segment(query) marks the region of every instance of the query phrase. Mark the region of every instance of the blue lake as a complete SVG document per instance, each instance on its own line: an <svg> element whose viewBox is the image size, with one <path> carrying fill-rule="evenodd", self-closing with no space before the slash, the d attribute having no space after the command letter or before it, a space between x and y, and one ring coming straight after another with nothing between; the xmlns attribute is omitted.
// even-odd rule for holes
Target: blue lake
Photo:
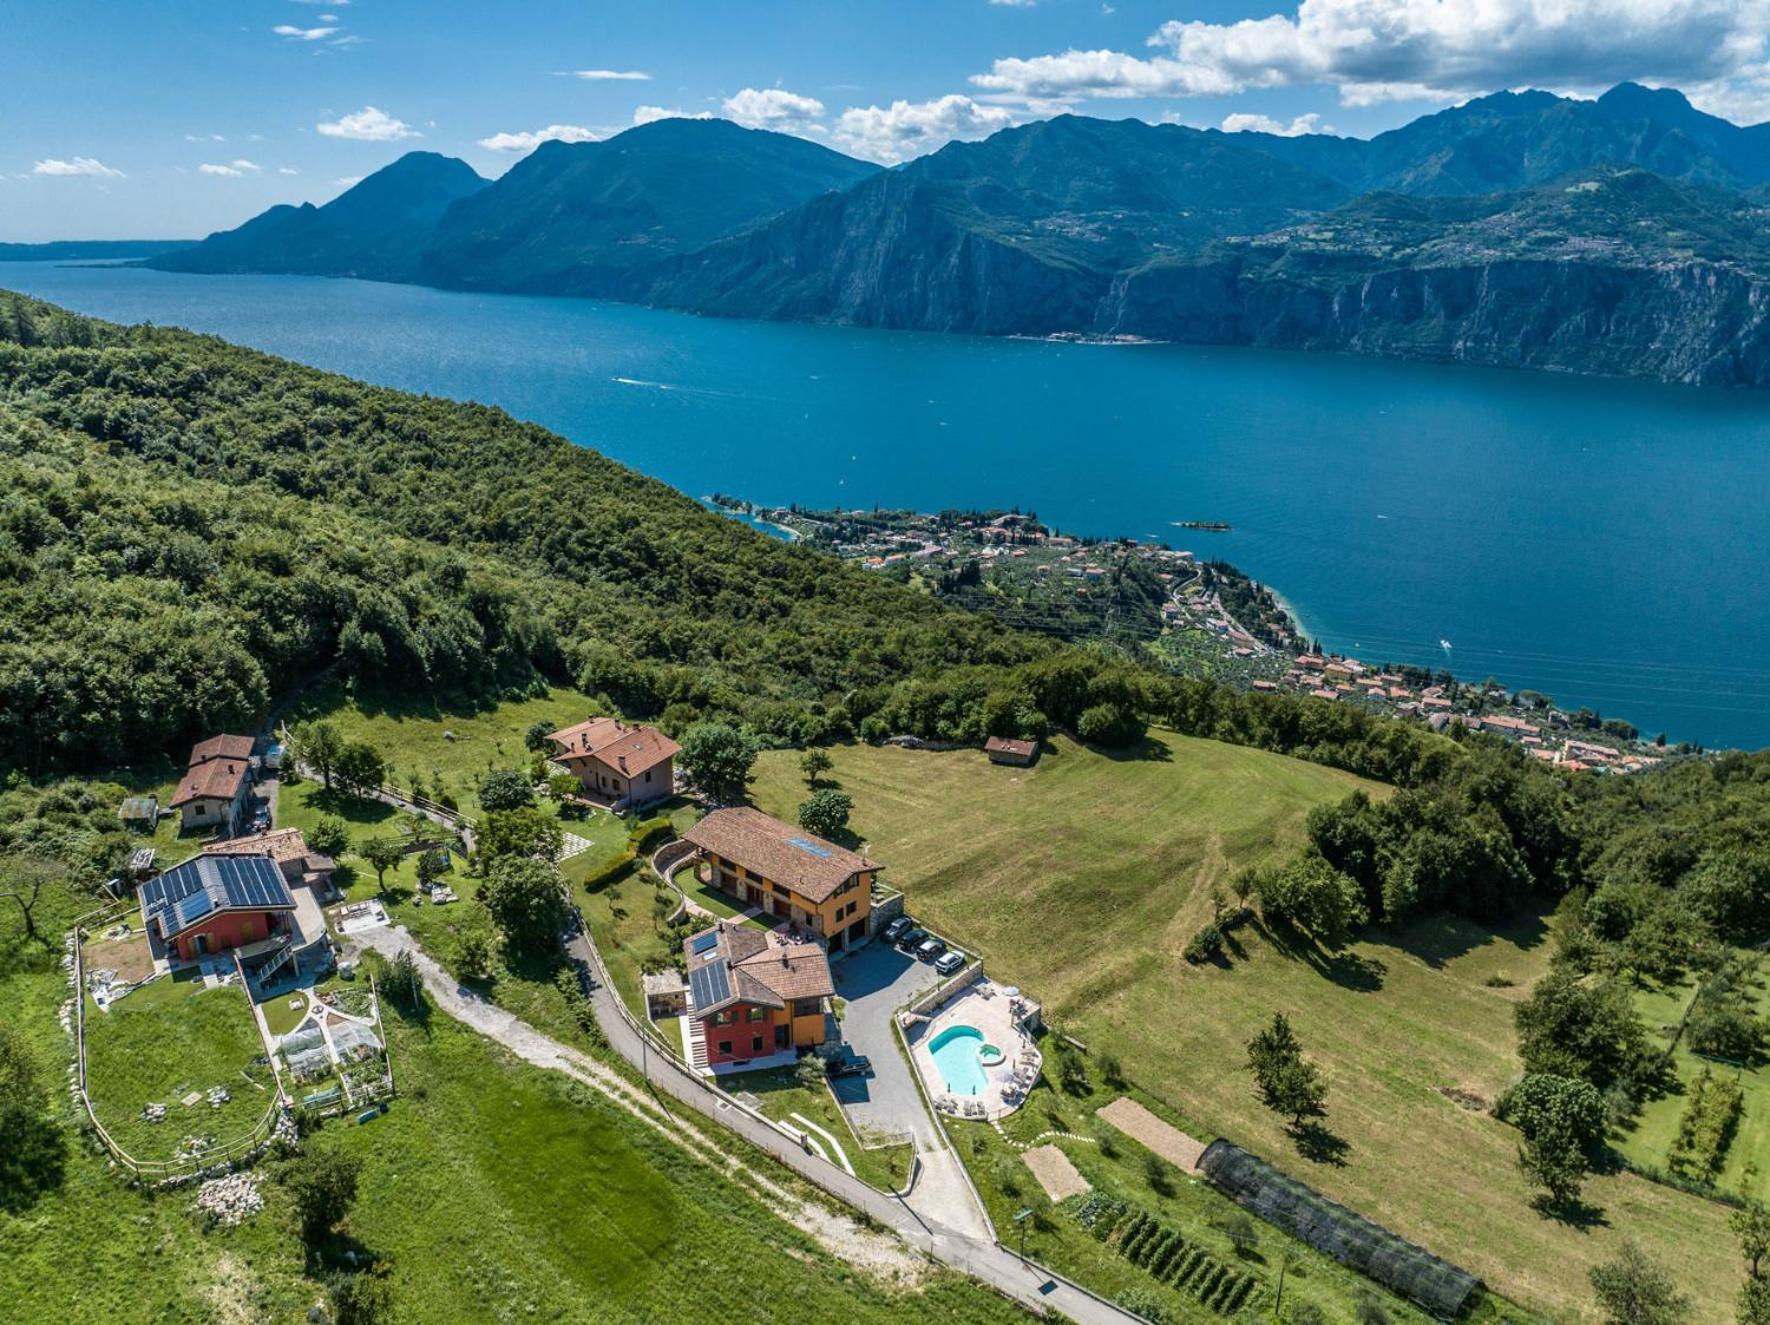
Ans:
<svg viewBox="0 0 1770 1325"><path fill-rule="evenodd" d="M1705 745L1770 745L1770 396L1316 355L1179 347L1100 347L723 321L585 301L455 294L392 285L304 278L182 276L122 268L0 264L0 283L106 318L182 325L380 384L497 404L699 496L719 490L766 502L861 506L1019 506L1072 533L1150 537L1231 561L1275 587L1322 642L1365 659L1447 665L1471 680L1490 675ZM1228 520L1231 534L1190 533L1171 526L1178 520Z"/></svg>

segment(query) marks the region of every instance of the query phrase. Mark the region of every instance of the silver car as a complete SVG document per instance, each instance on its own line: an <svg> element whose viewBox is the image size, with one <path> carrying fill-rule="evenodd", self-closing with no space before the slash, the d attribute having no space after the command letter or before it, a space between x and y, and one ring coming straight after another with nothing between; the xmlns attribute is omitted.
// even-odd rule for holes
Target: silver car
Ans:
<svg viewBox="0 0 1770 1325"><path fill-rule="evenodd" d="M948 950L934 962L934 967L938 973L944 976L951 975L959 970L965 963L965 956L957 950Z"/></svg>

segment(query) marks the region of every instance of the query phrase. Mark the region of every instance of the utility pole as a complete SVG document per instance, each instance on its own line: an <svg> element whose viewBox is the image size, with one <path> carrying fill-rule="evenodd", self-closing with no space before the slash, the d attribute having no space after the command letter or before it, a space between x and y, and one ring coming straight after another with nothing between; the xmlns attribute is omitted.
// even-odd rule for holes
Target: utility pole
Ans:
<svg viewBox="0 0 1770 1325"><path fill-rule="evenodd" d="M1020 1227L1020 1258L1024 1265L1026 1261L1025 1246L1027 1227L1035 1212L1030 1209L1022 1209L1013 1218L1014 1222Z"/></svg>
<svg viewBox="0 0 1770 1325"><path fill-rule="evenodd" d="M1289 1251L1287 1250L1282 1257L1273 1310L1273 1319L1276 1323L1280 1318L1280 1311L1282 1307L1282 1298L1285 1276L1288 1269Z"/></svg>

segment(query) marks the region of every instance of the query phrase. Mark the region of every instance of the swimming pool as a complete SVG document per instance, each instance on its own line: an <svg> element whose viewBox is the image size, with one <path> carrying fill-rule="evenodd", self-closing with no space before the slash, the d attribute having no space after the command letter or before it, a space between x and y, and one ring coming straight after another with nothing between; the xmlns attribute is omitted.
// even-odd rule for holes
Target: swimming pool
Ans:
<svg viewBox="0 0 1770 1325"><path fill-rule="evenodd" d="M982 1032L970 1025L954 1025L940 1032L929 1044L929 1052L935 1063L948 1093L963 1096L979 1096L987 1086L987 1077L981 1061L981 1051L985 1047Z"/></svg>

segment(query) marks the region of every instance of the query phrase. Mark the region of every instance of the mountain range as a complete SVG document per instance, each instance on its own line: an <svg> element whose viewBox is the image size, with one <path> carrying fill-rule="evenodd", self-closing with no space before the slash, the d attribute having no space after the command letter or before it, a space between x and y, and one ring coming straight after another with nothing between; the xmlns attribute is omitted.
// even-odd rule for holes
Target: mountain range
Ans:
<svg viewBox="0 0 1770 1325"><path fill-rule="evenodd" d="M411 152L324 206L282 207L148 264L179 271L258 271L361 276L454 288L603 297L724 315L989 334L1081 334L1318 349L1649 377L1703 384L1770 386L1770 124L1744 128L1697 110L1680 92L1622 84L1594 101L1534 91L1483 97L1369 139L1221 131L1067 115L1019 126L885 170L802 139L713 120L662 120L595 143L548 142L491 183L455 159Z"/></svg>

